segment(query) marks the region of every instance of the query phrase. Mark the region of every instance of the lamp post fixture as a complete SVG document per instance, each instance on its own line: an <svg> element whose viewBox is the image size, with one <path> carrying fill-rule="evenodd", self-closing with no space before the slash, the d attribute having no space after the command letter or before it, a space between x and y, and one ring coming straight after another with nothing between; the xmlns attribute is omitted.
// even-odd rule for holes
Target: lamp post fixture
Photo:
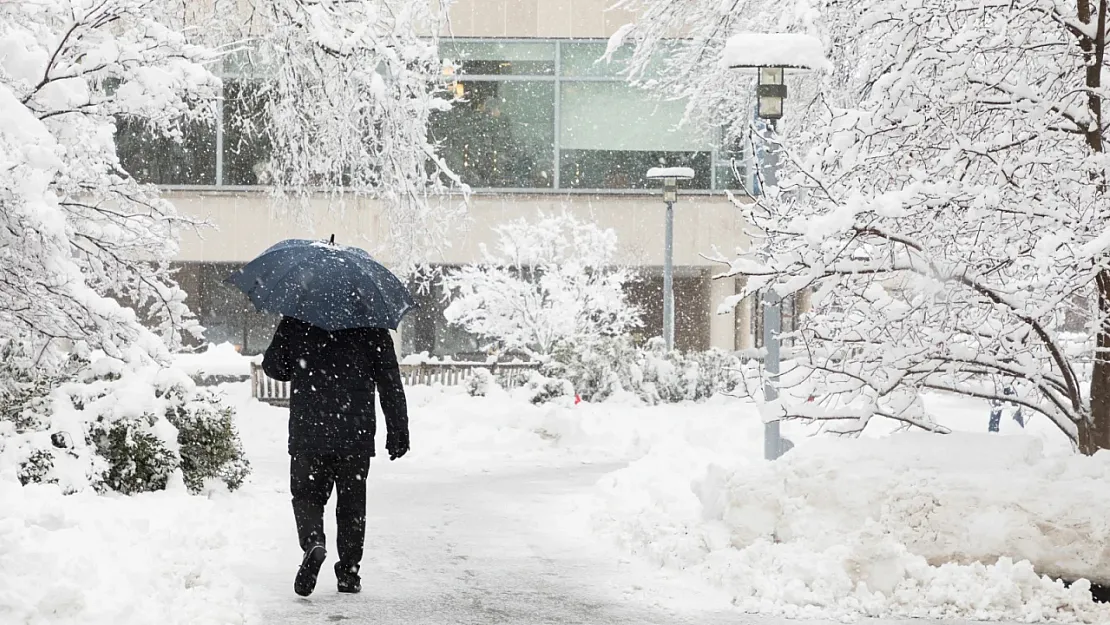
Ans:
<svg viewBox="0 0 1110 625"><path fill-rule="evenodd" d="M694 177L693 169L685 167L676 167L670 168L661 167L649 169L645 177L652 180L663 180L663 199L666 206L665 226L663 292L663 336L667 351L674 350L675 322L673 283L673 209L678 197L678 180L688 180Z"/></svg>
<svg viewBox="0 0 1110 625"><path fill-rule="evenodd" d="M778 151L774 137L777 133L777 121L782 118L787 91L784 74L788 70L810 71L830 68L829 62L825 59L821 42L816 38L802 34L744 33L731 37L726 44L721 61L723 66L734 69L757 71L757 116L767 122L768 135L772 138L766 147L764 157L759 164L766 188L777 187ZM774 289L768 286L763 293L763 343L766 350L764 365L767 375L764 390L765 401L774 401L778 398L777 381L780 370L780 338L782 318L782 299ZM790 441L781 437L779 419L764 424L764 455L767 460L774 460L794 446Z"/></svg>

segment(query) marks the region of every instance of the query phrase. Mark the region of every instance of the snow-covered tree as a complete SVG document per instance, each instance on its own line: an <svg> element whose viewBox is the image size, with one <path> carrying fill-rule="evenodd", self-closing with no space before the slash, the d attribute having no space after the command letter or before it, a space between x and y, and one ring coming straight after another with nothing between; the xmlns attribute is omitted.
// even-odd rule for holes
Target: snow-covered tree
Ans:
<svg viewBox="0 0 1110 625"><path fill-rule="evenodd" d="M181 33L156 20L167 6L148 0L51 0L43 2L7 2L0 4L0 334L58 346L60 339L85 342L116 357L131 353L129 347L138 343L151 355L164 352L164 344L142 326L135 310L159 323L162 338L174 342L191 324L181 290L176 286L166 264L176 251L176 231L192 225L152 188L139 184L120 170L114 142L115 118L122 115L142 119L158 132L176 135L184 118L210 116L220 83L205 67L215 59L210 50L189 44Z"/></svg>
<svg viewBox="0 0 1110 625"><path fill-rule="evenodd" d="M435 154L426 130L430 114L449 107L436 34L443 30L451 0L364 0L337 2L298 0L249 0L241 3L213 3L211 42L228 45L227 75L250 85L236 91L237 106L228 119L246 136L269 145L264 175L279 196L295 201L295 207L320 194L327 195L338 209L358 206L358 196L382 200L391 255L404 267L425 260L441 247L465 210L465 203L434 199L459 181ZM245 19L228 23L224 11L237 11Z"/></svg>
<svg viewBox="0 0 1110 625"><path fill-rule="evenodd" d="M651 16L666 19L641 26L647 34L685 25L695 30L700 53L709 84L728 72L708 65L731 33L772 25L820 34L838 66L815 98L788 112L788 122L803 129L787 137L781 192L744 207L763 234L751 256L732 262L732 274L749 276L745 294L770 285L784 293L816 286L815 311L802 320L799 335L807 352L781 381L814 390L824 402L792 402L789 392L778 408L782 416L835 420L843 431L859 431L875 415L938 430L919 399L928 390L1015 403L1045 415L1086 454L1110 447L1110 280L1103 79L1105 60L1107 0L1018 0L1014 1L878 0L813 3L802 0L777 12L788 21L768 22L765 2L691 0L679 3L644 0ZM733 117L751 118L749 110L737 107ZM642 55L653 45L644 35Z"/></svg>
<svg viewBox="0 0 1110 625"><path fill-rule="evenodd" d="M560 344L583 344L605 336L618 335L640 325L639 312L626 301L623 286L630 278L628 270L615 266L617 240L615 232L564 214L540 216L535 222L522 219L495 227L498 242L495 253L483 247L484 263L465 266L444 276L444 284L452 300L444 313L448 321L484 338L494 340L505 350L521 351L537 356L547 356Z"/></svg>

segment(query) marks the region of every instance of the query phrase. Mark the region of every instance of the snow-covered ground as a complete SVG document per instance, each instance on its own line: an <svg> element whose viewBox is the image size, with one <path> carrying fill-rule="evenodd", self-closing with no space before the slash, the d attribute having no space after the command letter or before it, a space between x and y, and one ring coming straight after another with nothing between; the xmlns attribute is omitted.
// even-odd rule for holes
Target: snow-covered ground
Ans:
<svg viewBox="0 0 1110 625"><path fill-rule="evenodd" d="M9 475L0 478L0 624L294 623L357 618L395 622L773 623L781 616L843 619L861 615L1108 622L1110 609L1092 604L1081 583L1068 590L1033 571L1110 578L1110 561L1104 553L1110 507L1100 492L1110 474L1107 459L1064 456L1052 432L1031 427L1036 436L961 434L948 437L902 434L883 439L852 440L809 437L811 429L786 425L798 447L773 465L760 461L762 425L753 406L724 398L698 405L643 407L613 403L534 406L506 392L475 399L456 389L411 388L413 452L396 464L379 457L372 467L365 595L336 598L329 568L324 569L318 594L308 601L295 598L289 588L298 557L289 505L284 411L249 400L248 383L224 386L239 411L238 424L256 473L242 490L189 497L182 488L136 497L61 495L49 485L23 488ZM986 407L932 397L947 422L982 431L986 426Z"/></svg>

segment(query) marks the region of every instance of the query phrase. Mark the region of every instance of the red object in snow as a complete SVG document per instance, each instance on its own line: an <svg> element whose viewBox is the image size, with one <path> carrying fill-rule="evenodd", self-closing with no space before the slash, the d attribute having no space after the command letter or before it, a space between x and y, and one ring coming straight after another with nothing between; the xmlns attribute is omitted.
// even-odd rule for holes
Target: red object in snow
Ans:
<svg viewBox="0 0 1110 625"><path fill-rule="evenodd" d="M581 399L579 395L577 394L576 393L574 404L576 405L580 403L581 403Z"/></svg>

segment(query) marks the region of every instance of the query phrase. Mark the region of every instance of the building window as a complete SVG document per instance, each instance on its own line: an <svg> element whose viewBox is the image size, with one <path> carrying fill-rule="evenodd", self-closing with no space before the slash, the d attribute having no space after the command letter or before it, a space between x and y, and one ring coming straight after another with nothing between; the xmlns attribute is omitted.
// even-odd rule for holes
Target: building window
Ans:
<svg viewBox="0 0 1110 625"><path fill-rule="evenodd" d="M556 62L556 43L550 42L452 41L440 42L440 57L459 65L459 73L465 75L508 76L550 76L555 74Z"/></svg>
<svg viewBox="0 0 1110 625"><path fill-rule="evenodd" d="M165 185L216 185L216 125L210 122L196 121L183 123L181 127L181 141L170 138L151 128L146 120L122 116L116 119L116 141L117 153L123 170L140 182Z"/></svg>
<svg viewBox="0 0 1110 625"><path fill-rule="evenodd" d="M449 167L473 188L568 189L597 190L654 188L643 177L648 169L659 166L690 166L697 174L685 187L692 189L712 189L716 174L730 172L718 162L711 133L693 123L683 123L685 102L657 100L622 77L632 48L620 48L609 61L600 60L608 45L602 41L503 42L483 40L453 40L441 43L441 55L448 64L445 70L455 99L455 109L434 115L431 133ZM721 176L728 188L737 187L728 176Z"/></svg>
<svg viewBox="0 0 1110 625"><path fill-rule="evenodd" d="M472 187L491 188L552 188L554 183L554 82L510 81L459 81L456 87L457 100L452 109L433 116L430 131L433 141L439 144L443 156L451 170Z"/></svg>
<svg viewBox="0 0 1110 625"><path fill-rule="evenodd" d="M432 113L428 132L448 166L473 188L534 190L631 190L655 188L643 178L648 169L658 166L689 166L697 173L684 189L739 189L748 187L750 152L742 142L729 146L721 145L720 130L684 121L685 102L661 100L628 83L622 74L632 53L630 46L616 50L609 61L601 60L607 47L606 41L449 39L439 43L446 83L455 102L451 110ZM224 58L224 96L216 124L185 125L182 144L150 134L138 121L119 120L116 145L124 169L142 181L168 185L267 185L273 182L269 164L272 150L265 119L267 100L266 76L273 71L273 59L262 50L241 50ZM649 78L663 66L663 56L645 72Z"/></svg>
<svg viewBox="0 0 1110 625"><path fill-rule="evenodd" d="M267 134L266 109L268 95L267 82L255 79L239 78L224 80L223 127L223 184L233 186L265 185L272 182L269 170L271 143Z"/></svg>
<svg viewBox="0 0 1110 625"><path fill-rule="evenodd" d="M645 94L623 81L564 81L560 87L560 152L561 180L566 188L627 189L654 188L658 183L644 179L647 169L659 166L690 166L697 173L694 179L684 184L684 188L709 189L711 179L711 156L708 143L691 125L676 127L683 117L685 104L677 101L662 102L647 98Z"/></svg>

